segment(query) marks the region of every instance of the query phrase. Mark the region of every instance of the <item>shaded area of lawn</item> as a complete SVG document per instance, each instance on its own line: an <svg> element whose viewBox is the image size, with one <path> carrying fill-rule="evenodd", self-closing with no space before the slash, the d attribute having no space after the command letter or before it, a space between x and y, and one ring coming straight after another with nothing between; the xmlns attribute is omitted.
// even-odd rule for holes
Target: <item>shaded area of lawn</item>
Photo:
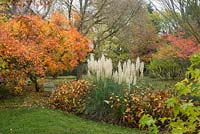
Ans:
<svg viewBox="0 0 200 134"><path fill-rule="evenodd" d="M50 97L51 92L45 92L47 91L40 92L36 92L33 90L28 90L30 91L26 91L20 96L11 96L11 95L6 98L2 99L0 99L0 110L10 109L15 108L22 108L39 107L47 107L48 105L49 95Z"/></svg>
<svg viewBox="0 0 200 134"><path fill-rule="evenodd" d="M22 108L18 109L13 109L1 110L0 113L0 134L6 134L10 133L15 134L47 134L135 134L140 133L140 132L134 129L125 128L117 126L109 125L103 123L99 123L83 119L70 114L66 114L61 111L40 108L34 109L33 108L27 109Z"/></svg>
<svg viewBox="0 0 200 134"><path fill-rule="evenodd" d="M158 79L154 78L151 78L146 76L143 78L138 80L137 85L142 86L149 86L155 89L162 89L171 88L171 89L175 88L175 84L180 81L182 80L161 80L157 78Z"/></svg>

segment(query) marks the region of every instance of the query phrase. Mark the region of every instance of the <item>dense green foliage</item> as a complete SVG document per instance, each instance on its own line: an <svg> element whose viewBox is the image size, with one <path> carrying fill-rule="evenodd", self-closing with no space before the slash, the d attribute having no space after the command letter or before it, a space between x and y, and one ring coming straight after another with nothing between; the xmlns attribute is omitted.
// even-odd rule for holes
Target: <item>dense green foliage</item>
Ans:
<svg viewBox="0 0 200 134"><path fill-rule="evenodd" d="M175 58L158 59L155 58L154 57L148 66L148 69L151 77L163 79L173 79L180 78L184 76L184 73L186 69L184 62L180 62L179 59Z"/></svg>

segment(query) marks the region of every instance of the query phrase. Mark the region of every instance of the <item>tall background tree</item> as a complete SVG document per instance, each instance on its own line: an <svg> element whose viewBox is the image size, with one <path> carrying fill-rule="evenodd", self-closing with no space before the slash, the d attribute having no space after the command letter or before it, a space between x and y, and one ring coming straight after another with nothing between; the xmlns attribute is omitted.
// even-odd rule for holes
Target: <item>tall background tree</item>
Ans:
<svg viewBox="0 0 200 134"><path fill-rule="evenodd" d="M45 18L53 12L50 12L50 11L52 7L55 2L55 0L0 0L0 13L3 13L9 15L24 15L39 14L44 18Z"/></svg>
<svg viewBox="0 0 200 134"><path fill-rule="evenodd" d="M133 43L132 48L130 54L135 60L138 56L139 57L144 61L147 63L149 63L152 57L153 53L155 53L157 48L162 44L161 38L160 38L159 34L162 30L162 19L159 14L155 11L154 10L151 6L146 4L140 12L141 13L138 13L136 18L133 22L132 27L133 32L132 33L132 41L133 39L132 45Z"/></svg>
<svg viewBox="0 0 200 134"><path fill-rule="evenodd" d="M65 14L68 19L70 19L75 27L77 27L78 31L87 36L91 39L93 47L93 53L97 54L96 55L96 56L100 56L105 50L109 48L113 48L112 43L116 44L114 48L120 49L118 48L123 48L122 42L126 40L130 39L130 35L131 30L130 26L137 13L139 12L142 7L142 0L138 1L139 0L122 0L118 1L114 0L77 0L79 1L71 0L57 0L57 3L53 6L57 7L56 11L57 10ZM117 44L115 43L116 39L119 40ZM127 34L126 35L122 34L126 32ZM82 64L81 62L80 65Z"/></svg>
<svg viewBox="0 0 200 134"><path fill-rule="evenodd" d="M151 2L155 3L156 2L158 6L160 4L159 8L157 8L163 16L169 20L175 20L178 23L177 28L179 28L179 31L183 31L189 35L195 37L196 41L200 42L200 4L199 0L158 0L154 1ZM164 11L169 13L168 15L161 13ZM154 5L154 7L159 7L155 5ZM173 22L170 24L174 24L174 21ZM174 19L171 19L172 18Z"/></svg>

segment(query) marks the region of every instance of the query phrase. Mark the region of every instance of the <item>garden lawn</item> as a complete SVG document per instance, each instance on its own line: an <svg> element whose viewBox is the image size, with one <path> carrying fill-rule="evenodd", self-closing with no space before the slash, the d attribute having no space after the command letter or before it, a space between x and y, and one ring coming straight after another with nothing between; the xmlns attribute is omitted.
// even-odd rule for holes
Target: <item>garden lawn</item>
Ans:
<svg viewBox="0 0 200 134"><path fill-rule="evenodd" d="M160 89L164 89L169 88L173 89L174 88L176 83L182 80L163 80L152 78L145 76L144 78L140 79L139 80L137 83L137 85L144 86L144 85L149 86L153 87L151 88Z"/></svg>
<svg viewBox="0 0 200 134"><path fill-rule="evenodd" d="M17 109L8 109L0 110L0 134L54 134L137 134L142 133L138 131L138 130L126 128L100 123L95 122L83 119L73 115L69 114L65 114L64 112L57 110L52 110L44 108L19 108Z"/></svg>

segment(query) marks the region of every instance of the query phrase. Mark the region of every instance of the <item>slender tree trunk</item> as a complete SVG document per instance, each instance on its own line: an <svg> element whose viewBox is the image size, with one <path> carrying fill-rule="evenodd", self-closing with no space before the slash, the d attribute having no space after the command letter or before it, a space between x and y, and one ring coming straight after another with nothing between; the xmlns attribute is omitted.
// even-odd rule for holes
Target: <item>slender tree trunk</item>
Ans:
<svg viewBox="0 0 200 134"><path fill-rule="evenodd" d="M39 88L40 89L37 81L37 77L36 76L32 76L31 78L30 76L31 81L34 83L35 91L38 92L39 92Z"/></svg>
<svg viewBox="0 0 200 134"><path fill-rule="evenodd" d="M39 86L37 81L37 77L35 80L35 91L38 92L39 92Z"/></svg>
<svg viewBox="0 0 200 134"><path fill-rule="evenodd" d="M81 61L77 67L77 77L76 75L77 80L81 79L83 74L83 63Z"/></svg>

